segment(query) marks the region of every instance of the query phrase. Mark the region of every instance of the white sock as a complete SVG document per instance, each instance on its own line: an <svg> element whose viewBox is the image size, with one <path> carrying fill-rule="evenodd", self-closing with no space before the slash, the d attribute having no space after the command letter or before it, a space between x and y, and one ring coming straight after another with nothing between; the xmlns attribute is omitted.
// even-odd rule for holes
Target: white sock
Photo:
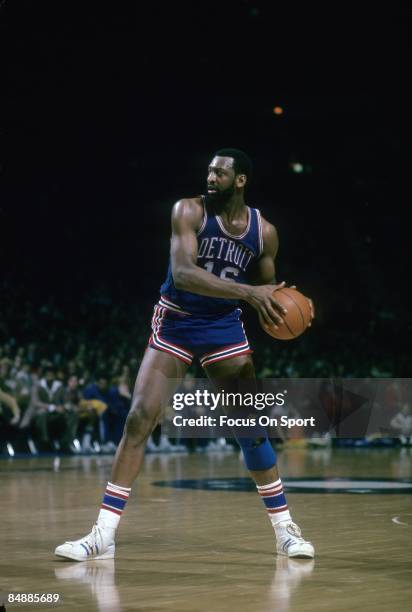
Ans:
<svg viewBox="0 0 412 612"><path fill-rule="evenodd" d="M267 510L271 523L274 528L280 523L291 520L291 517L283 490L281 479L265 485L257 486L257 490L263 501Z"/></svg>
<svg viewBox="0 0 412 612"><path fill-rule="evenodd" d="M115 530L119 523L123 511L131 491L131 488L124 487L108 482L104 495L103 500L96 524L104 525L104 527Z"/></svg>

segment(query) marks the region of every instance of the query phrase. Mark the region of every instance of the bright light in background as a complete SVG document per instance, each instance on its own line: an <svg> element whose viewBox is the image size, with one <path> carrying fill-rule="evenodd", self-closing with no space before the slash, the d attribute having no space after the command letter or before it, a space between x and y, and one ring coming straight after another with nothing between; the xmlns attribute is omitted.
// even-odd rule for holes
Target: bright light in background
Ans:
<svg viewBox="0 0 412 612"><path fill-rule="evenodd" d="M290 164L291 167L293 172L296 173L302 173L304 169L303 165L301 163L297 162L294 162Z"/></svg>
<svg viewBox="0 0 412 612"><path fill-rule="evenodd" d="M275 106L273 109L273 114L278 115L282 115L284 112L283 108L280 106Z"/></svg>

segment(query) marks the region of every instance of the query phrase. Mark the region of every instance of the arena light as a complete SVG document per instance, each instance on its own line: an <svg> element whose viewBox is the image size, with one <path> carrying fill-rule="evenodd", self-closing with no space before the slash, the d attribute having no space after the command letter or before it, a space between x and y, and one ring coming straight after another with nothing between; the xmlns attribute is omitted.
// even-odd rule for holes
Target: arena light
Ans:
<svg viewBox="0 0 412 612"><path fill-rule="evenodd" d="M304 167L301 163L297 162L294 162L290 164L291 168L294 173L299 174L303 173L304 169Z"/></svg>

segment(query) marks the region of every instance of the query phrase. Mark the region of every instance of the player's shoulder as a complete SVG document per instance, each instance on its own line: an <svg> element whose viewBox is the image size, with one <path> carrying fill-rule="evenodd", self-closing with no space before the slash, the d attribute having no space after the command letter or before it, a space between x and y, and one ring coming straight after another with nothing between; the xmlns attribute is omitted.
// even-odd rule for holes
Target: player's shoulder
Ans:
<svg viewBox="0 0 412 612"><path fill-rule="evenodd" d="M195 226L201 225L204 214L204 207L203 200L201 196L182 198L175 202L172 211L172 218L175 220L184 220L189 222Z"/></svg>
<svg viewBox="0 0 412 612"><path fill-rule="evenodd" d="M276 226L263 217L262 213L260 216L261 220L262 228L262 236L264 242L278 242L278 234Z"/></svg>

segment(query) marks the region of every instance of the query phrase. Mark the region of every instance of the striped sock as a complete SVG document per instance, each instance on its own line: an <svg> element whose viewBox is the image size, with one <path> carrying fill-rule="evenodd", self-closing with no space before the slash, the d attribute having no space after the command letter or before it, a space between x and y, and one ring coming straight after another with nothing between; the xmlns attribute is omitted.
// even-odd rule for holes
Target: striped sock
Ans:
<svg viewBox="0 0 412 612"><path fill-rule="evenodd" d="M258 492L262 499L265 505L273 527L281 522L291 520L290 512L289 512L285 496L283 490L283 486L281 481L279 478L277 481L257 487Z"/></svg>
<svg viewBox="0 0 412 612"><path fill-rule="evenodd" d="M97 521L96 523L103 522L105 526L115 530L119 523L123 511L131 491L131 488L124 487L108 482L103 499Z"/></svg>

